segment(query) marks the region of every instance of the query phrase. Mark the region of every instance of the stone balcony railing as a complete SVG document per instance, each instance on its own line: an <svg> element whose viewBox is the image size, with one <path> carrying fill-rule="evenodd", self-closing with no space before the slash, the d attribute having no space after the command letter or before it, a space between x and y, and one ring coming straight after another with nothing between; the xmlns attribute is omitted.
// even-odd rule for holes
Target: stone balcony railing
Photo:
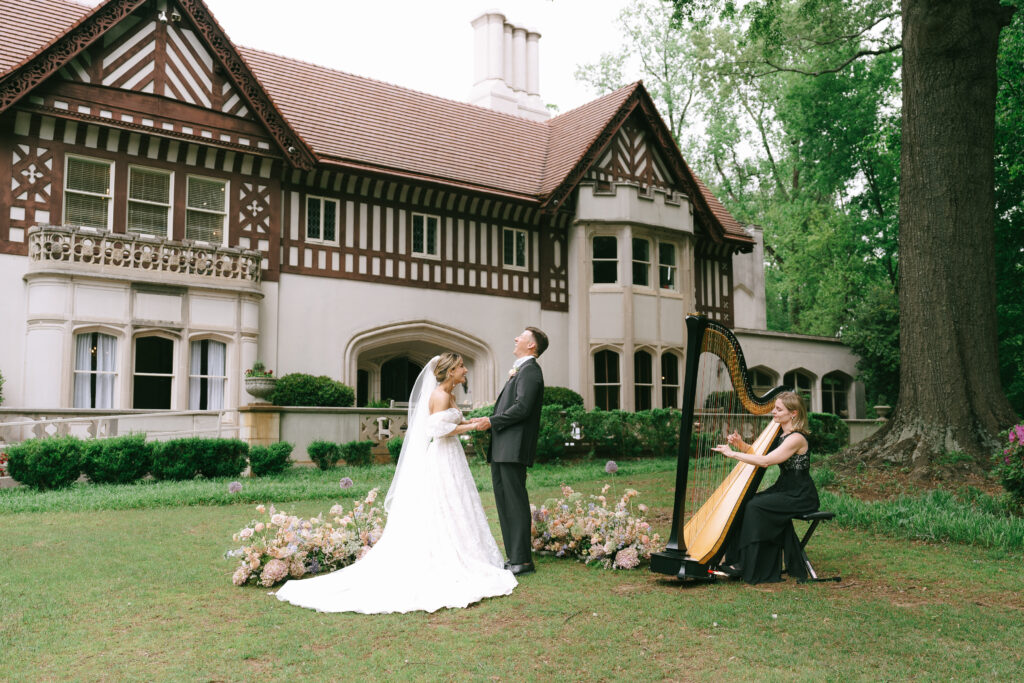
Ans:
<svg viewBox="0 0 1024 683"><path fill-rule="evenodd" d="M28 232L30 270L47 270L57 267L118 272L134 278L145 272L158 279L184 275L190 279L198 276L212 283L258 287L261 279L261 256L259 252L237 248L219 247L197 243L190 240L179 241L133 233L119 234L87 228L64 226L34 226Z"/></svg>

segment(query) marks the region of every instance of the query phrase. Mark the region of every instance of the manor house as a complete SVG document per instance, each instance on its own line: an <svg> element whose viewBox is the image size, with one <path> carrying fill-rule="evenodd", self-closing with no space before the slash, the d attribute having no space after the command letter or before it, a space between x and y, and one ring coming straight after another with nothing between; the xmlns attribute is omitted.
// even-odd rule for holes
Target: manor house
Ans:
<svg viewBox="0 0 1024 683"><path fill-rule="evenodd" d="M786 382L810 396L812 408L858 418L864 410L853 355L836 340L766 332L761 231L738 223L689 167L640 82L551 118L539 92L539 36L490 11L474 20L476 76L467 104L272 54L273 46L237 47L201 0L107 0L92 8L67 0L0 0L0 360L7 409L231 410L250 402L241 378L257 359L276 372L326 374L356 388L359 402L406 398L412 380L430 355L449 348L463 352L470 371L465 403L493 402L512 361L512 338L527 325L542 327L553 343L542 359L547 383L578 390L589 407L632 410L679 405L686 314L697 311L736 329L759 389Z"/></svg>

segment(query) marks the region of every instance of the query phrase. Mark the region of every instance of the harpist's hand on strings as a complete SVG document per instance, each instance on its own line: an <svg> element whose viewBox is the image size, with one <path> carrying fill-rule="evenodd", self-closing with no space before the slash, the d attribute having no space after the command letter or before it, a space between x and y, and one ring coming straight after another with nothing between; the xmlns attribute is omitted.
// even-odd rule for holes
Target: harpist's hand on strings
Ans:
<svg viewBox="0 0 1024 683"><path fill-rule="evenodd" d="M727 457L731 458L736 457L737 454L731 449L729 445L722 445L713 446L711 450L712 450L720 453Z"/></svg>
<svg viewBox="0 0 1024 683"><path fill-rule="evenodd" d="M735 431L731 434L727 435L727 441L730 446L739 450L745 450L746 445L745 443L738 433Z"/></svg>

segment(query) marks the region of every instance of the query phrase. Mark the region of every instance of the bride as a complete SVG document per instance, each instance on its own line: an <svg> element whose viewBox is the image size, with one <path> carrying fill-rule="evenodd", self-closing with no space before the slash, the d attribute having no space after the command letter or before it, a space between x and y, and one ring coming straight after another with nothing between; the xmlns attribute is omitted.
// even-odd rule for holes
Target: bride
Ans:
<svg viewBox="0 0 1024 683"><path fill-rule="evenodd" d="M414 384L408 410L408 425L394 478L386 497L387 523L380 540L357 562L333 573L309 579L288 581L277 593L278 599L324 612L390 613L465 607L487 597L511 594L517 583L513 573L503 568L503 558L492 535L458 435L476 429L475 422L466 422L452 395L456 386L465 382L467 371L460 354L446 352L430 360Z"/></svg>

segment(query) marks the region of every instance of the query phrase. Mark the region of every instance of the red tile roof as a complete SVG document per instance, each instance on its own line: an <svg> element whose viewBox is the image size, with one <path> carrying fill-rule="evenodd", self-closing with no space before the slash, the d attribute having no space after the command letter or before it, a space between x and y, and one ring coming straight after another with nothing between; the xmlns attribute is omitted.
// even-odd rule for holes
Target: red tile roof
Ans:
<svg viewBox="0 0 1024 683"><path fill-rule="evenodd" d="M542 123L254 49L239 47L238 51L293 130L309 145L321 164L346 163L515 195L542 201L565 181L626 101L643 85L636 82ZM54 41L94 9L70 0L0 0L0 78ZM693 177L700 192L728 237L749 243L747 234L699 178Z"/></svg>

